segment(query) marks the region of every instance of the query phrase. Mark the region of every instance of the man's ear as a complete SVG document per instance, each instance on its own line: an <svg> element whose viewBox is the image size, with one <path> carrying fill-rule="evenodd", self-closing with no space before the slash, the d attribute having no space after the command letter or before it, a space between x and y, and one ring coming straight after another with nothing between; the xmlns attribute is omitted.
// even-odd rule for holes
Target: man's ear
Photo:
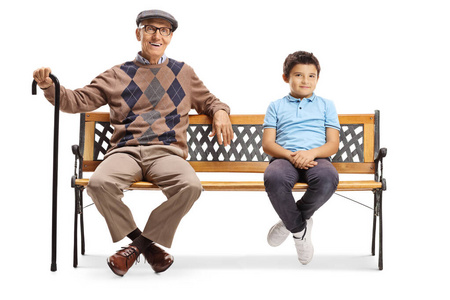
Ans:
<svg viewBox="0 0 450 300"><path fill-rule="evenodd" d="M140 28L137 28L136 31L136 37L138 41L142 41L141 40Z"/></svg>

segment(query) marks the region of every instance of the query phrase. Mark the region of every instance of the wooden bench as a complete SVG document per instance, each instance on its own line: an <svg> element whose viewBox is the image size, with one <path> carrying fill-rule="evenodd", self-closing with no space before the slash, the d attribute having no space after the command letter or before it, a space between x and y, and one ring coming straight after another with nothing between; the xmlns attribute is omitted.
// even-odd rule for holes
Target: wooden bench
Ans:
<svg viewBox="0 0 450 300"><path fill-rule="evenodd" d="M386 183L383 177L383 159L388 151L384 148L380 149L379 116L379 110L372 114L338 115L341 126L339 151L332 158L333 164L340 174L374 174L374 180L362 180L340 181L337 190L342 191L370 191L374 193L372 245L372 255L375 255L375 237L378 218L379 240L379 257L378 264L379 270L383 269L382 234L382 193L386 188ZM216 137L208 137L211 131L211 119L203 115L191 115L189 118L188 137L189 155L188 160L196 172L217 172L264 173L270 158L262 149L262 140L264 115L230 115L235 136L230 146L226 147L218 145ZM77 248L78 215L80 219L81 235L81 253L84 254L85 250L83 215L83 191L90 180L82 177L84 172L93 172L101 162L109 146L109 139L112 135L113 129L109 122L109 113L90 112L81 114L80 135L80 143L72 148L75 158L75 174L72 179L72 185L75 189L74 259L74 267L78 265ZM234 181L201 181L205 191L265 191L264 181ZM140 181L130 185L129 190L160 190L157 186L150 182ZM304 183L296 183L292 191L305 191L308 185Z"/></svg>

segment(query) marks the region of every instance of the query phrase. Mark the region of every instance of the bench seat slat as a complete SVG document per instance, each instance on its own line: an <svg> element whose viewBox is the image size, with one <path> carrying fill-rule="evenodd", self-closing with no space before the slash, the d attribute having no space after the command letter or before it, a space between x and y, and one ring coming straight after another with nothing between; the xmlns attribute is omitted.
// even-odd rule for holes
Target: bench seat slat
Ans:
<svg viewBox="0 0 450 300"><path fill-rule="evenodd" d="M257 173L264 173L265 170L269 163L267 162L218 162L210 161L206 162L200 161L189 161L189 162L196 172L228 172ZM339 174L375 174L375 163L371 162L372 163L333 163ZM83 161L83 171L89 172L93 172L102 161Z"/></svg>
<svg viewBox="0 0 450 300"><path fill-rule="evenodd" d="M264 182L262 181L201 181L203 188L207 191L265 191ZM365 180L361 181L340 181L337 190L340 191L368 191L381 188L382 184L379 182L372 180ZM139 181L130 186L129 190L146 190L159 189L158 186L152 183L144 181ZM292 191L305 191L308 186L306 183L296 183ZM76 179L75 181L75 185L87 187L89 179Z"/></svg>

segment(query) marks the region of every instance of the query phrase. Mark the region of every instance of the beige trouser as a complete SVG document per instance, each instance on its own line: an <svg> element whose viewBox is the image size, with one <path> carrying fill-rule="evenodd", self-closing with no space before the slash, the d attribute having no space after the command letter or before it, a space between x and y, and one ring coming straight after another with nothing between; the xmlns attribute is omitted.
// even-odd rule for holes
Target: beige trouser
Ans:
<svg viewBox="0 0 450 300"><path fill-rule="evenodd" d="M99 165L89 181L87 192L106 221L114 242L119 241L137 228L130 209L122 202L123 190L128 188L133 182L144 180L151 182L159 186L168 200L153 210L143 231L143 236L157 243L170 248L177 228L181 220L201 194L202 186L195 172L188 162L182 158L182 150L172 146L157 146L140 146L122 147L114 150L107 154L103 162Z"/></svg>

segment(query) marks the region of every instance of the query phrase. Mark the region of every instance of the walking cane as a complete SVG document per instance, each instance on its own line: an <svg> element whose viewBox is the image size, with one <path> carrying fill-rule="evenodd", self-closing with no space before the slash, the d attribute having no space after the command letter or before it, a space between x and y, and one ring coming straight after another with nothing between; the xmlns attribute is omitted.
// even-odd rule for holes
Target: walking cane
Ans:
<svg viewBox="0 0 450 300"><path fill-rule="evenodd" d="M55 86L55 95L54 128L53 158L53 181L52 204L52 246L51 267L51 271L56 271L57 269L56 265L57 225L57 201L58 161L58 147L59 125L59 117L60 95L60 87L59 80L53 74L49 74L49 77L52 79ZM36 95L36 88L37 82L33 79L32 88L32 95Z"/></svg>

